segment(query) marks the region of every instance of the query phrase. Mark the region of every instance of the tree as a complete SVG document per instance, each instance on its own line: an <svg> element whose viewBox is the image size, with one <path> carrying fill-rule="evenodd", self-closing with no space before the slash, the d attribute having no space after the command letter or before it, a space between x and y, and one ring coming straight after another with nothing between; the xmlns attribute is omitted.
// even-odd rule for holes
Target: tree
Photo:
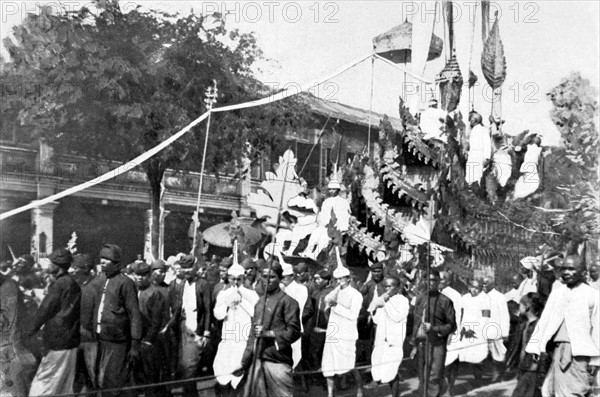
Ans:
<svg viewBox="0 0 600 397"><path fill-rule="evenodd" d="M550 114L553 121L561 132L562 146L554 150L546 162L551 168L546 173L546 184L544 193L562 204L561 207L568 210L554 220L557 230L564 234L565 238L579 243L598 238L600 231L598 216L600 209L598 198L598 152L599 148L598 115L598 91L590 82L578 73L573 73L563 80L547 94L554 106Z"/></svg>
<svg viewBox="0 0 600 397"><path fill-rule="evenodd" d="M2 78L7 86L19 85L34 88L11 96L2 110L3 114L18 110L20 124L28 127L34 138L43 137L56 148L95 158L102 158L126 162L160 143L206 111L204 100L205 90L215 79L219 85L218 107L257 99L266 89L253 75L252 65L262 54L253 35L226 29L224 21L218 13L208 16L191 14L184 16L136 10L124 13L117 0L96 0L97 14L86 8L62 15L29 15L21 25L14 28L15 43L7 39L5 43L12 61L5 65ZM254 160L267 154L279 144L279 133L302 124L309 113L296 99L289 99L268 106L213 115L207 160L208 170L217 173L225 166L237 165L248 141L253 148L250 156ZM182 138L143 164L151 190L153 256L157 257L160 194L162 179L166 169L197 170L202 157L204 126L198 126Z"/></svg>

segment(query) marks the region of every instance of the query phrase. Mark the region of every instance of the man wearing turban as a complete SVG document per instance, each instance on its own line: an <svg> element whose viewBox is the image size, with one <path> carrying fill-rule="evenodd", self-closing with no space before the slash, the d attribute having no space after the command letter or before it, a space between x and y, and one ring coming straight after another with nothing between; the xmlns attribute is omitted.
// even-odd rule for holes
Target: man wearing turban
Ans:
<svg viewBox="0 0 600 397"><path fill-rule="evenodd" d="M81 289L75 280L69 275L68 270L73 260L71 252L62 248L56 250L49 255L50 264L47 271L55 280L50 286L46 295L31 322L26 325L25 333L32 335L44 326L43 333L44 346L48 351L44 356L39 366L30 390L32 396L63 394L73 394L73 386L76 370L77 351L80 340L80 311Z"/></svg>
<svg viewBox="0 0 600 397"><path fill-rule="evenodd" d="M136 286L132 279L121 273L122 252L119 246L107 243L100 251L100 264L103 275L99 282L101 287L99 300L94 306L94 330L99 341L98 352L97 384L102 389L122 388L128 380L128 362L135 362L139 357L139 346L142 335L142 324L138 301Z"/></svg>

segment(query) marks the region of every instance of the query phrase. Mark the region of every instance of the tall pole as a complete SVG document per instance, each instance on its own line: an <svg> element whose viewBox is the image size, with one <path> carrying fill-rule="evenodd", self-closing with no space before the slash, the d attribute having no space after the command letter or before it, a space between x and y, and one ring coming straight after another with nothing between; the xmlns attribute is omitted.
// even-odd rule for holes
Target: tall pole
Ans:
<svg viewBox="0 0 600 397"><path fill-rule="evenodd" d="M200 179L199 184L194 222L194 231L192 251L192 255L194 255L198 241L197 240L197 233L199 226L199 222L200 212L199 212L202 193L203 179L205 171L205 163L210 127L211 118L213 105L216 103L218 94L217 81L213 79L213 86L208 87L205 93L206 97L204 101L209 112L207 122L205 137L201 167Z"/></svg>
<svg viewBox="0 0 600 397"><path fill-rule="evenodd" d="M369 116L368 129L368 134L367 151L367 155L370 159L371 155L371 127L372 107L373 103L374 81L374 64L375 58L374 56L370 59L372 60L371 69L371 76L370 99Z"/></svg>
<svg viewBox="0 0 600 397"><path fill-rule="evenodd" d="M431 255L431 235L433 231L433 218L435 213L434 209L435 205L433 198L431 198L429 203L430 217L430 234L427 243L426 281L427 304L424 315L426 322L431 323L430 296ZM431 358L430 355L430 345L429 336L427 333L425 340L425 350L424 361L425 365L424 370L424 374L423 397L427 397L428 389L428 384L430 373L429 366Z"/></svg>

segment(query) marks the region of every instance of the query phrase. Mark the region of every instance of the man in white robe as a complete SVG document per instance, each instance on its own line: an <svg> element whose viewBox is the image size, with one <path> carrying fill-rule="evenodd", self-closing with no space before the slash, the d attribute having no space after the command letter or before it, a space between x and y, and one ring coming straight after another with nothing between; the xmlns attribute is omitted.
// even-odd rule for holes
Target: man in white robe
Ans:
<svg viewBox="0 0 600 397"><path fill-rule="evenodd" d="M514 190L513 191L514 199L524 198L532 194L539 188L540 182L540 178L538 168L539 160L542 150L540 137L535 137L532 143L527 146L527 150L525 153L524 160L520 169L521 175L515 184Z"/></svg>
<svg viewBox="0 0 600 397"><path fill-rule="evenodd" d="M445 363L445 372L448 384L448 390L451 395L458 373L458 361L460 345L460 329L462 310L462 297L460 293L450 286L452 279L451 274L447 272L440 272L440 282L439 287L441 293L449 298L452 302L454 307L457 327L457 331L451 334L448 339L447 349Z"/></svg>
<svg viewBox="0 0 600 397"><path fill-rule="evenodd" d="M351 278L350 271L342 264L338 249L337 254L338 265L333 273L333 277L339 285L325 297L325 304L330 307L330 312L322 361L322 370L327 382L328 397L334 397L335 375L341 375L351 371L358 385L357 396L362 397L362 380L360 374L355 370L356 344L358 337L357 321L361 310L363 297L361 293L351 286Z"/></svg>
<svg viewBox="0 0 600 397"><path fill-rule="evenodd" d="M213 367L217 382L222 386L230 384L232 388L236 389L243 376L233 376L232 372L240 367L243 354L246 348L248 338L251 327L251 322L255 306L259 298L256 292L243 286L245 269L235 262L228 270L229 287L220 291L217 296L214 312L215 319L223 321L222 336L214 361ZM220 387L225 392L226 388Z"/></svg>
<svg viewBox="0 0 600 397"><path fill-rule="evenodd" d="M429 107L420 114L419 126L424 135L424 140L437 139L447 144L447 136L444 134L447 114L444 110L438 108L438 101L432 98L429 102Z"/></svg>
<svg viewBox="0 0 600 397"><path fill-rule="evenodd" d="M489 128L483 127L481 115L476 112L472 112L469 118L471 129L469 139L469 148L466 168L465 179L468 184L472 184L477 182L481 183L483 172L490 162L491 154L491 140Z"/></svg>
<svg viewBox="0 0 600 397"><path fill-rule="evenodd" d="M400 281L397 277L388 277L383 281L385 294L374 298L368 310L373 315L373 322L377 325L371 361L372 365L371 373L374 381L390 384L392 391L392 397L399 397L400 393L399 386L398 370L403 358L403 345L406 334L406 324L409 311L409 300L399 293Z"/></svg>
<svg viewBox="0 0 600 397"><path fill-rule="evenodd" d="M481 368L480 364L485 360L489 352L487 340L485 337L485 332L490 316L490 308L487 295L482 290L482 283L478 280L474 279L469 282L469 292L462 297L462 307L463 311L461 327L461 350L459 350L459 361L471 364L476 382L481 380Z"/></svg>
<svg viewBox="0 0 600 397"><path fill-rule="evenodd" d="M523 277L518 272L511 277L511 286L512 288L504 294L505 300L507 303L512 301L518 304L519 304L519 293L518 288L520 287Z"/></svg>
<svg viewBox="0 0 600 397"><path fill-rule="evenodd" d="M485 330L485 336L488 341L488 346L493 364L493 371L492 382L498 381L503 371L503 364L507 350L503 342L508 339L510 328L510 318L507 303L503 294L496 290L494 280L490 277L483 278L483 290L489 299L490 313L490 320Z"/></svg>
<svg viewBox="0 0 600 397"><path fill-rule="evenodd" d="M593 379L597 376L600 365L600 299L597 291L583 282L585 278L585 265L580 257L574 255L566 258L561 269L562 276L565 286L552 291L538 323L539 330L529 342L526 348L526 352L538 356L552 347L552 362L542 388L542 396L547 397L560 397L583 396L589 395Z"/></svg>
<svg viewBox="0 0 600 397"><path fill-rule="evenodd" d="M323 202L317 218L318 228L311 233L306 249L299 255L311 258L315 260L319 254L329 243L330 239L327 232L327 229L332 217L332 213L335 214L336 224L334 225L337 230L341 232L348 231L351 214L350 204L347 198L341 196L342 186L339 173L334 171L328 184L328 197Z"/></svg>

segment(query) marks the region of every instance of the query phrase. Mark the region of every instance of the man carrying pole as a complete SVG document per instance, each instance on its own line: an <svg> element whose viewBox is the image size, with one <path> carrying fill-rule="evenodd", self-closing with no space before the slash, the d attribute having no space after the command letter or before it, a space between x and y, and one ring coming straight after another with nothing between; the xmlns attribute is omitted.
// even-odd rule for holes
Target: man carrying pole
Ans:
<svg viewBox="0 0 600 397"><path fill-rule="evenodd" d="M413 334L411 358L418 356L419 379L420 383L419 388L420 394L429 397L440 397L444 376L444 369L447 341L450 334L456 330L456 321L454 308L451 300L439 292L438 288L440 279L439 272L434 269L429 271L428 284L428 291L418 296L415 305Z"/></svg>
<svg viewBox="0 0 600 397"><path fill-rule="evenodd" d="M244 395L250 396L289 397L293 396L292 359L292 344L300 338L300 310L297 302L280 289L280 284L283 272L282 266L277 261L273 261L270 267L261 269L265 290L265 294L255 306L252 321L253 326L251 330L243 357L241 369L234 371L233 375L238 376L243 372L250 370Z"/></svg>

